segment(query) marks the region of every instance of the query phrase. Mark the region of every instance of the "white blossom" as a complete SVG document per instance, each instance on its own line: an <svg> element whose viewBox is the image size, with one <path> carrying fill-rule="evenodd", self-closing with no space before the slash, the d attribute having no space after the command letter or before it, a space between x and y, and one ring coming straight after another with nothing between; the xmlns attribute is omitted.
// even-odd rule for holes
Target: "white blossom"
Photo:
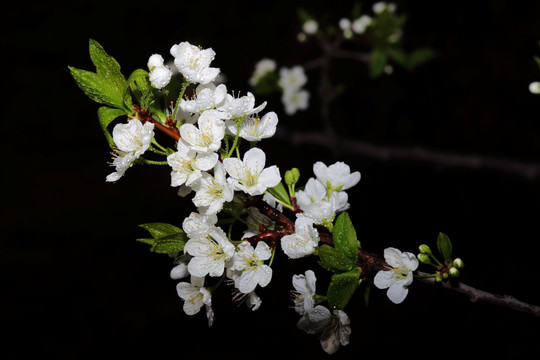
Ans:
<svg viewBox="0 0 540 360"><path fill-rule="evenodd" d="M173 45L170 50L171 55L175 58L174 63L177 68L187 81L194 83L206 84L215 80L221 69L210 67L210 63L214 60L215 52L210 48L206 49L202 49L187 42L183 42L177 45Z"/></svg>
<svg viewBox="0 0 540 360"><path fill-rule="evenodd" d="M163 57L159 54L153 54L149 59L147 65L150 71L149 76L149 80L152 85L153 86L158 89L162 89L164 87L169 84L172 76L172 72L164 63Z"/></svg>
<svg viewBox="0 0 540 360"><path fill-rule="evenodd" d="M234 245L228 240L227 236L222 229L218 227L214 227L205 237L201 236L189 239L185 244L184 251L194 257L188 262L188 270L191 275L201 277L208 275L213 276L221 276L224 271L226 262L231 259L235 251Z"/></svg>
<svg viewBox="0 0 540 360"><path fill-rule="evenodd" d="M167 159L168 164L172 167L171 178L171 186L175 187L185 184L186 186L190 186L202 178L202 171L206 171L212 169L218 161L219 156L215 153L198 153L180 140L178 143L178 151L168 156Z"/></svg>
<svg viewBox="0 0 540 360"><path fill-rule="evenodd" d="M349 339L351 331L349 318L345 312L341 310L336 310L332 313L325 307L321 305L318 305L306 313L297 323L297 327L309 334L320 334L320 339L321 345L324 351L329 354L335 353L342 344L344 346L349 344Z"/></svg>
<svg viewBox="0 0 540 360"><path fill-rule="evenodd" d="M255 64L255 69L249 80L249 84L252 86L256 86L260 79L266 75L267 73L275 71L277 66L275 60L267 58L264 58Z"/></svg>
<svg viewBox="0 0 540 360"><path fill-rule="evenodd" d="M313 220L305 215L299 214L295 222L295 232L292 234L283 236L281 239L281 246L283 251L289 258L296 259L312 254L318 245L320 238L317 230L313 226Z"/></svg>
<svg viewBox="0 0 540 360"><path fill-rule="evenodd" d="M222 118L227 119L234 119L243 118L257 113L263 110L266 106L267 102L265 100L260 106L255 107L255 99L254 95L250 92L249 92L244 96L235 97L231 94L227 94L225 98L221 103L221 104L215 108L221 113Z"/></svg>
<svg viewBox="0 0 540 360"><path fill-rule="evenodd" d="M535 82L530 83L529 87L529 91L533 94L540 94L540 82L537 81Z"/></svg>
<svg viewBox="0 0 540 360"><path fill-rule="evenodd" d="M313 167L313 171L319 181L326 187L327 191L339 191L346 190L357 184L360 180L361 176L359 171L351 173L350 168L347 164L339 161L327 167L323 162L316 162Z"/></svg>
<svg viewBox="0 0 540 360"><path fill-rule="evenodd" d="M200 212L206 214L216 214L222 210L224 202L230 202L233 198L234 192L227 181L225 171L222 164L218 161L214 168L214 176L204 172L199 182L194 185L193 188L196 192L193 202Z"/></svg>
<svg viewBox="0 0 540 360"><path fill-rule="evenodd" d="M253 196L261 195L265 192L267 188L276 186L281 180L279 170L275 165L265 168L266 156L264 152L258 148L253 148L245 152L243 160L236 158L227 158L223 160L223 164L227 172L230 176L229 181L234 190L243 191Z"/></svg>
<svg viewBox="0 0 540 360"><path fill-rule="evenodd" d="M289 115L293 115L295 113L299 110L304 110L308 108L309 103L310 93L306 90L300 89L302 90L294 89L287 89L282 93L281 100L285 108L285 112Z"/></svg>
<svg viewBox="0 0 540 360"><path fill-rule="evenodd" d="M372 5L372 9L375 14L379 14L385 11L387 11L391 13L394 13L396 9L396 4L394 3L389 3L382 1L380 2L375 3Z"/></svg>
<svg viewBox="0 0 540 360"><path fill-rule="evenodd" d="M358 18L354 20L351 26L351 29L357 34L364 34L367 28L371 23L372 22L372 18L367 15L363 15Z"/></svg>
<svg viewBox="0 0 540 360"><path fill-rule="evenodd" d="M279 73L279 77L278 84L284 91L297 91L303 86L307 83L307 77L302 66L297 65L290 68L284 67L280 69Z"/></svg>
<svg viewBox="0 0 540 360"><path fill-rule="evenodd" d="M341 18L338 23L340 29L344 31L350 29L351 25L351 23L350 19L346 18Z"/></svg>
<svg viewBox="0 0 540 360"><path fill-rule="evenodd" d="M409 252L402 252L399 250L391 247L384 250L384 257L386 262L393 267L391 270L382 270L378 271L374 278L374 284L377 288L382 289L388 288L387 295L390 300L397 304L401 303L406 297L408 293L408 286L413 282L413 276L412 272L417 269L419 263L415 255Z"/></svg>
<svg viewBox="0 0 540 360"><path fill-rule="evenodd" d="M180 282L176 287L179 297L184 300L183 311L188 315L193 315L197 314L204 305L211 306L211 294L204 286L204 278L192 276L191 278L191 282Z"/></svg>
<svg viewBox="0 0 540 360"><path fill-rule="evenodd" d="M200 84L196 89L196 94L191 100L181 99L179 106L184 112L201 114L203 111L211 109L219 105L224 101L227 94L227 90L226 85L222 84L217 86L211 82L206 84Z"/></svg>
<svg viewBox="0 0 540 360"><path fill-rule="evenodd" d="M272 276L272 270L268 265L264 264L264 261L270 259L272 253L269 246L264 242L258 242L255 250L250 243L245 241L237 245L237 251L234 256L230 269L233 270L241 271L241 274L235 279L235 287L241 292L246 294L254 291L257 285L264 287L270 283Z"/></svg>
<svg viewBox="0 0 540 360"><path fill-rule="evenodd" d="M314 306L314 300L313 298L316 294L316 278L315 273L311 270L307 270L304 275L294 275L292 282L295 289L296 290L292 292L293 296L295 311L301 315L312 310Z"/></svg>
<svg viewBox="0 0 540 360"><path fill-rule="evenodd" d="M192 150L199 152L213 152L219 150L221 146L221 140L223 139L225 132L225 125L217 111L213 110L207 110L201 114L198 120L198 127L192 124L183 124L179 129L181 137L180 141L182 141L192 148Z"/></svg>
<svg viewBox="0 0 540 360"><path fill-rule="evenodd" d="M254 116L249 117L243 120L240 126L239 136L244 139L251 142L259 141L265 138L270 138L275 134L278 121L277 113L273 112L269 112L261 118ZM237 131L237 122L233 120L227 120L226 123L227 129L231 134L236 135Z"/></svg>
<svg viewBox="0 0 540 360"><path fill-rule="evenodd" d="M113 161L116 171L108 175L106 179L109 182L114 182L121 178L125 172L132 164L136 160L148 149L154 134L153 130L154 126L151 122L147 122L143 125L140 120L133 118L126 124L118 124L114 127L112 135L114 143L116 147L116 155Z"/></svg>
<svg viewBox="0 0 540 360"><path fill-rule="evenodd" d="M307 34L308 34L312 35L316 33L318 29L318 23L316 20L312 19L305 21L302 26L303 31Z"/></svg>
<svg viewBox="0 0 540 360"><path fill-rule="evenodd" d="M188 217L184 219L182 226L183 231L185 232L188 238L192 238L205 237L212 234L216 229L215 225L218 220L217 216L214 214L200 214L193 211Z"/></svg>
<svg viewBox="0 0 540 360"><path fill-rule="evenodd" d="M182 262L171 269L170 275L171 279L181 279L187 277L189 274L187 267L187 264Z"/></svg>

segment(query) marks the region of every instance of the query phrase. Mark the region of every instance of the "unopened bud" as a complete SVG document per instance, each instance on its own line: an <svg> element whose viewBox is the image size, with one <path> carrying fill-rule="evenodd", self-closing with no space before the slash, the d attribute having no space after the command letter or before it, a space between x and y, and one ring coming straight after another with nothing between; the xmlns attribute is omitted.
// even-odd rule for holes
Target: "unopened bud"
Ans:
<svg viewBox="0 0 540 360"><path fill-rule="evenodd" d="M454 267L451 267L449 270L449 272L450 276L455 278L459 277L460 273L458 269Z"/></svg>
<svg viewBox="0 0 540 360"><path fill-rule="evenodd" d="M443 279L441 275L437 273L437 275L436 273L434 277L435 281L435 282L440 283L444 280Z"/></svg>
<svg viewBox="0 0 540 360"><path fill-rule="evenodd" d="M418 260L422 263L425 264L431 264L431 259L430 261L429 255L428 255L424 253L421 253L417 255Z"/></svg>
<svg viewBox="0 0 540 360"><path fill-rule="evenodd" d="M285 183L290 186L294 185L298 182L300 175L300 173L298 169L297 168L293 168L287 171L286 172L284 177L285 179Z"/></svg>
<svg viewBox="0 0 540 360"><path fill-rule="evenodd" d="M463 269L464 267L464 262L459 258L457 258L453 260L453 267L457 268L458 269Z"/></svg>
<svg viewBox="0 0 540 360"><path fill-rule="evenodd" d="M444 272L442 275L443 280L447 280L449 276L448 273Z"/></svg>
<svg viewBox="0 0 540 360"><path fill-rule="evenodd" d="M419 246L419 249L420 253L425 254L432 254L431 250L429 246L425 244L423 244Z"/></svg>

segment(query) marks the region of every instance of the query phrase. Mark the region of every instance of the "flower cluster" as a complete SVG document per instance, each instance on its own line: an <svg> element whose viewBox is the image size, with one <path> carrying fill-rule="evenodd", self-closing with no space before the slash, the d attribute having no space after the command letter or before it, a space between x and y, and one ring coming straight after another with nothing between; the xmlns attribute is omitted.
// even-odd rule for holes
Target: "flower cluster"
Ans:
<svg viewBox="0 0 540 360"><path fill-rule="evenodd" d="M211 298L222 283L233 286L232 299L246 303L253 312L261 307L262 299L256 292L272 282L274 257L278 248L291 260L317 255L321 267L333 273L325 296L316 294L316 274L311 270L293 277L294 310L301 316L296 326L309 334L318 334L324 351L331 353L348 344L351 331L350 320L344 310L354 292L367 276L374 273L373 284L378 288L387 290L388 299L397 304L405 299L419 261L426 262L426 249L417 259L413 254L388 247L384 252L384 260L361 249L353 225L346 211L350 206L347 191L360 182L361 174L340 161L329 165L319 161L313 165L313 174L299 190L295 188L300 176L298 169L294 168L285 172L284 179L288 189L283 185L280 169L275 165L267 166L266 153L256 144L274 135L278 121L277 114L271 111L259 116L266 106L266 101L258 105L252 92L242 96L229 93L225 84L218 84L216 79L221 69L210 66L216 55L212 48L204 49L185 42L172 46L170 53L175 58L168 66L161 55L153 54L148 61L149 73L139 69L132 74L133 82L126 81L113 61L96 42L92 42L94 56L108 60L99 63L111 65L108 71L116 82L102 77L102 88L92 88L90 96L111 106L99 109L100 123L116 155L112 163L116 170L105 178L110 182L117 182L133 164L140 163L165 165L170 167L170 183L182 198L190 197L195 209L183 220L181 228L161 223L145 224L153 238L139 240L152 246L151 251L168 254L175 259L169 276L178 282L176 289L186 315L196 315L204 307L209 326L215 321ZM280 69L279 86L286 92L300 94L307 79L301 67ZM182 87L177 101L166 109L154 108L160 102L153 96L167 94L172 77L177 74L182 75ZM456 273L457 265L450 269L451 245L448 238L440 234L439 245L445 260L445 266L438 262L436 275L441 276ZM268 59L258 66L252 82L257 82L266 72L275 70L275 65ZM172 148L160 145L155 137L157 130L176 140ZM72 73L83 90L96 85L89 84L77 69L71 68ZM128 116L127 123L116 123L111 135L106 126L120 114ZM145 159L146 151L166 157L164 161ZM190 85L194 91L190 97L184 94ZM136 101L126 104L132 91ZM114 84L124 84L125 88L118 90Z"/></svg>

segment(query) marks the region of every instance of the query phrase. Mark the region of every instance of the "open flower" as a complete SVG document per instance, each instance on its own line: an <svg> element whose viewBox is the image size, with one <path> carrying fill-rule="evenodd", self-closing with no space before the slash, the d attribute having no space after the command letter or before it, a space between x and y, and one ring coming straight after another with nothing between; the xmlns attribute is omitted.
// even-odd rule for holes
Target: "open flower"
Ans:
<svg viewBox="0 0 540 360"><path fill-rule="evenodd" d="M308 108L309 102L310 93L306 90L300 89L293 89L291 90L285 90L282 95L281 100L284 106L285 111L288 115L292 115L299 110L304 110Z"/></svg>
<svg viewBox="0 0 540 360"><path fill-rule="evenodd" d="M196 95L192 100L181 99L179 105L182 110L189 113L200 113L206 110L211 109L223 102L226 96L227 90L226 85L222 84L217 86L213 83L209 83L207 84L200 84L196 89Z"/></svg>
<svg viewBox="0 0 540 360"><path fill-rule="evenodd" d="M401 303L406 297L408 293L408 286L413 282L413 276L412 272L417 269L419 263L415 255L409 252L403 253L399 250L391 247L384 250L384 257L386 262L394 268L386 271L382 270L377 273L374 278L374 284L377 288L382 289L388 288L387 295L390 300L397 304Z"/></svg>
<svg viewBox="0 0 540 360"><path fill-rule="evenodd" d="M319 235L317 230L313 226L313 220L306 216L299 214L295 222L295 233L281 237L281 245L282 249L287 256L294 259L303 257L312 254L319 243Z"/></svg>
<svg viewBox="0 0 540 360"><path fill-rule="evenodd" d="M153 130L154 126L151 122L147 122L143 125L141 121L133 118L126 124L118 124L114 127L112 135L116 148L116 155L113 161L116 171L107 176L106 181L110 182L114 182L121 178L125 172L132 164L136 160L148 149L154 134Z"/></svg>
<svg viewBox="0 0 540 360"><path fill-rule="evenodd" d="M200 214L193 211L188 217L184 219L182 226L183 231L185 232L188 238L207 237L205 236L210 235L216 230L215 224L217 223L218 219L215 214Z"/></svg>
<svg viewBox="0 0 540 360"><path fill-rule="evenodd" d="M304 71L303 67L298 65L291 68L287 68L285 67L280 69L279 74L280 76L278 81L278 85L282 88L284 92L289 91L296 91L300 89L304 85L307 83L307 78Z"/></svg>
<svg viewBox="0 0 540 360"><path fill-rule="evenodd" d="M204 277L199 277L191 276L191 283L185 282L179 283L176 288L178 294L184 301L183 310L188 315L194 315L198 313L203 306L205 306L209 326L211 326L213 322L213 311L211 307L211 293L204 286Z"/></svg>
<svg viewBox="0 0 540 360"><path fill-rule="evenodd" d="M187 42L183 42L177 45L173 45L170 50L171 55L175 57L174 64L187 81L194 83L206 84L215 80L220 72L220 68L214 68L210 67L210 64L213 60L216 54L211 48L206 49L202 49Z"/></svg>
<svg viewBox="0 0 540 360"><path fill-rule="evenodd" d="M201 277L208 275L213 276L221 276L225 268L225 264L234 254L235 250L234 246L228 239L226 234L219 227L215 227L205 236L200 236L195 238L191 238L185 243L184 251L193 256L188 265L188 270L191 275Z"/></svg>
<svg viewBox="0 0 540 360"><path fill-rule="evenodd" d="M237 246L237 251L234 256L230 269L233 270L241 271L241 273L235 280L235 286L241 293L250 293L255 290L257 285L264 287L270 283L272 276L272 270L269 266L264 264L264 261L269 259L272 253L269 246L263 242L258 242L255 250L250 243L246 241L244 241Z"/></svg>
<svg viewBox="0 0 540 360"><path fill-rule="evenodd" d="M279 169L274 165L264 169L266 158L265 154L260 148L253 148L245 152L243 160L235 158L227 158L223 160L223 164L227 172L230 176L229 181L234 190L243 191L253 196L262 195L268 187L274 187L281 181L281 177L279 173Z"/></svg>
<svg viewBox="0 0 540 360"><path fill-rule="evenodd" d="M203 177L201 171L206 171L212 169L218 161L218 154L214 153L198 153L181 141L178 141L178 151L168 156L167 159L168 164L172 167L171 178L171 186L175 187L185 184L186 186L190 186Z"/></svg>
<svg viewBox="0 0 540 360"><path fill-rule="evenodd" d="M320 334L320 341L324 351L329 354L335 353L342 344L344 346L349 344L349 339L351 331L349 318L345 312L341 310L336 310L332 313L325 307L320 304L304 314L297 324L297 327L309 334Z"/></svg>
<svg viewBox="0 0 540 360"><path fill-rule="evenodd" d="M267 74L275 71L277 66L276 61L272 59L264 58L257 62L255 66L255 70L249 80L249 84L252 86L256 86L261 78Z"/></svg>
<svg viewBox="0 0 540 360"><path fill-rule="evenodd" d="M236 97L230 94L227 94L224 100L216 109L222 113L223 118L228 119L232 119L241 118L255 114L263 110L268 102L264 101L260 106L255 107L255 99L254 95L249 91L246 96Z"/></svg>
<svg viewBox="0 0 540 360"><path fill-rule="evenodd" d="M295 289L296 290L292 292L293 296L295 311L302 315L314 308L314 300L313 298L316 294L316 278L315 273L311 270L307 270L304 275L294 275L292 282Z"/></svg>
<svg viewBox="0 0 540 360"><path fill-rule="evenodd" d="M252 116L243 120L240 126L239 136L244 139L251 142L259 141L265 138L270 138L275 134L278 121L278 115L274 112L269 112L262 117ZM226 122L227 130L235 136L237 132L237 122L233 120L227 120Z"/></svg>
<svg viewBox="0 0 540 360"><path fill-rule="evenodd" d="M216 214L222 210L224 202L230 202L233 198L234 192L226 180L226 175L223 166L220 162L217 162L214 168L214 176L207 173L203 173L201 180L192 187L196 192L193 202L200 212L206 214Z"/></svg>
<svg viewBox="0 0 540 360"><path fill-rule="evenodd" d="M225 124L221 119L218 112L214 110L207 110L202 113L198 120L198 127L192 124L187 123L182 125L179 129L182 141L189 146L193 150L199 152L213 152L219 150L221 146L221 140L223 139L225 132Z"/></svg>
<svg viewBox="0 0 540 360"><path fill-rule="evenodd" d="M328 192L346 190L357 184L360 180L361 176L359 171L351 173L348 165L339 161L327 167L324 163L319 161L314 164L313 171L317 178L326 188Z"/></svg>

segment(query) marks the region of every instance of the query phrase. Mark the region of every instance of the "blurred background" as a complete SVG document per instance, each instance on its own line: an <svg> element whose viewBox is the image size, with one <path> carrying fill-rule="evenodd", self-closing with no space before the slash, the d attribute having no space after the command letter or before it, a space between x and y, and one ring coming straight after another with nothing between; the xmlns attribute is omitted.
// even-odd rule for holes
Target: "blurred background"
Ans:
<svg viewBox="0 0 540 360"><path fill-rule="evenodd" d="M337 25L340 18L349 16L354 4L350 1L194 2L93 1L18 3L3 11L4 74L8 76L2 115L2 180L0 265L2 281L2 323L9 336L3 340L2 357L8 359L26 358L32 354L71 359L108 355L154 359L176 356L185 359L219 356L298 358L304 356L327 357L316 338L296 328L297 315L290 307L291 276L318 267L310 260L290 262L282 256L276 257L272 284L258 292L264 301L260 310L253 313L232 303L227 288L214 295L215 324L208 330L203 312L192 317L185 315L169 273L173 262L166 256L149 253L147 246L134 240L148 235L136 225L153 221L177 224L192 210L191 202L181 201L169 185L169 168L136 166L115 184L105 182L111 156L97 121L97 104L88 99L71 78L67 66L93 70L88 53L88 38L96 39L121 65L124 75L145 66L150 54L159 53L168 59L171 45L186 41L216 50L214 65L223 69L229 90L249 92L248 80L257 61L266 56L275 59L280 67L304 64L322 54L316 41L297 42L302 24L296 10L302 7L327 24ZM387 147L420 148L435 152L490 157L523 163L540 164L540 96L529 93L529 83L540 80L540 70L532 58L540 55L540 2L500 0L453 3L396 0L397 12L409 16L403 30L404 49L429 47L438 55L412 72L396 66L392 74L371 78L366 64L349 60L335 60L329 77L346 90L331 103L330 117L336 132L345 138ZM261 142L270 162L284 170L296 165L301 171L303 183L312 175L312 163L344 161L363 178L349 193L350 213L363 248L380 254L388 245L415 253L420 242L434 247L438 232L445 232L453 242L455 254L464 260L463 283L540 306L538 261L540 205L540 176L528 177L515 173L406 160L386 160L344 152L337 156L326 147L274 139ZM373 290L370 304L366 307L359 296L351 301L348 312L352 323L351 344L338 350L334 358L413 355L439 358L472 355L509 357L539 355L540 319L493 305L470 302L467 297L442 289L414 283L404 304L390 304L383 291ZM311 107L290 117L285 114L278 95L257 96L257 103L268 101L266 110L278 113L280 125L292 130L321 131L320 98L317 93L318 71L307 72ZM363 11L370 13L373 1L361 1Z"/></svg>

